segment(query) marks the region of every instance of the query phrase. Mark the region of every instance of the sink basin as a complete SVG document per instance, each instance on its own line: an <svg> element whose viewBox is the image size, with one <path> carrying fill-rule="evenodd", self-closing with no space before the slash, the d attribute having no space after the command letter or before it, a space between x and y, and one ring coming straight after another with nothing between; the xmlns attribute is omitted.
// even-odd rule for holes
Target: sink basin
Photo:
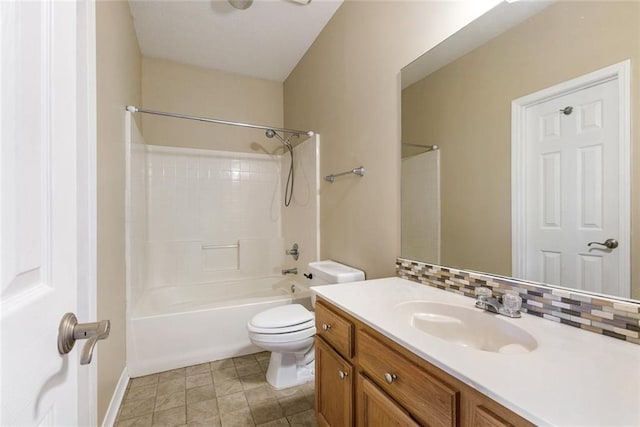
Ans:
<svg viewBox="0 0 640 427"><path fill-rule="evenodd" d="M428 301L411 301L395 305L394 310L402 320L407 322L413 327L425 333L461 346L491 352L506 354L516 354L527 353L534 350L537 346L537 342L534 337L521 328L502 319L498 316L475 308Z"/></svg>

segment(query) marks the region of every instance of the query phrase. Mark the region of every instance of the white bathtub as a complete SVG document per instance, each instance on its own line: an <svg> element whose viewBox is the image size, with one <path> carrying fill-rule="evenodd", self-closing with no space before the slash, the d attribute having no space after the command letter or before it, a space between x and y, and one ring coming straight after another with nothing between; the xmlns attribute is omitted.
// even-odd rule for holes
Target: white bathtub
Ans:
<svg viewBox="0 0 640 427"><path fill-rule="evenodd" d="M246 328L247 323L253 315L268 308L295 302L310 307L310 292L307 287L294 279L277 276L237 281L157 288L144 293L132 312L127 343L127 363L129 375L134 377L181 367L261 351L250 343Z"/></svg>

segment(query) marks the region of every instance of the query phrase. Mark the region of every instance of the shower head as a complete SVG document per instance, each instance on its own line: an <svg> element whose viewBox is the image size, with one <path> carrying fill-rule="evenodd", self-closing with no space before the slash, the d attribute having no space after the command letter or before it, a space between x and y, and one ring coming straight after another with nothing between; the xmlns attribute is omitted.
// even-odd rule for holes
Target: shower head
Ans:
<svg viewBox="0 0 640 427"><path fill-rule="evenodd" d="M273 138L274 136L284 145L288 147L291 145L288 137L285 141L285 139L281 137L278 133L271 129L269 129L265 131L265 136L268 138Z"/></svg>

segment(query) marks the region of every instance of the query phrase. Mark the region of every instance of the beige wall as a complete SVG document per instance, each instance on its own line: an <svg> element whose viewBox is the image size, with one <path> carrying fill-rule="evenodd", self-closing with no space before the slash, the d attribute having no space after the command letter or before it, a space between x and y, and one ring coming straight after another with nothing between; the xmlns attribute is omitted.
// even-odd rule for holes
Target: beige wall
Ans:
<svg viewBox="0 0 640 427"><path fill-rule="evenodd" d="M188 65L166 60L144 57L142 63L142 100L144 108L213 118L231 121L252 123L278 127L283 127L283 87L282 83ZM142 115L143 133L146 143L150 144L251 152L263 149L270 151L279 148L279 144L266 139L263 131L256 131L235 127L148 115Z"/></svg>
<svg viewBox="0 0 640 427"><path fill-rule="evenodd" d="M125 212L125 180L124 109L127 104L139 105L141 101L140 75L141 71L141 58L127 1L98 1L97 6L97 129L98 136L97 159L98 174L97 179L97 240L98 319L111 319L111 332L108 340L100 341L98 364L98 421L103 419L119 378L125 367Z"/></svg>
<svg viewBox="0 0 640 427"><path fill-rule="evenodd" d="M111 337L100 344L99 371L99 420L103 417L117 381L124 367L125 349L124 168L123 107L129 103L149 108L278 126L283 122L289 127L312 129L321 133L321 176L363 165L367 171L364 177L341 177L333 184L323 183L321 191L322 258L332 258L364 269L369 279L394 274L394 261L400 250L400 68L485 11L499 0L457 2L381 2L347 1L338 11L284 84L221 73L149 58L141 60L127 2L103 1L97 5L98 96L98 317L112 319ZM211 137L212 127L193 123L182 129L177 125L165 128L155 126L145 117L144 131L147 142L177 146L188 140L197 142L191 146L202 147ZM257 131L251 150L270 147ZM235 140L236 135L222 133L223 139ZM192 125L207 127L193 129Z"/></svg>
<svg viewBox="0 0 640 427"><path fill-rule="evenodd" d="M511 275L511 186L510 163L511 125L511 100L629 58L632 62L633 111L638 111L640 100L636 86L640 73L637 64L640 57L640 29L637 24L640 16L640 2L597 2L585 3L567 2L551 6L533 18L413 85L403 91L403 136L412 141L426 141L440 145L442 164L442 264L507 275ZM640 224L639 197L633 197L633 230ZM634 298L640 298L640 268L633 270ZM640 265L640 237L633 240L633 265ZM633 129L638 129L638 114L633 114ZM638 150L633 150L635 165L640 165ZM640 179L640 168L634 167L635 183ZM640 139L634 132L632 145L636 147Z"/></svg>
<svg viewBox="0 0 640 427"><path fill-rule="evenodd" d="M365 177L348 176L338 178L332 185L324 181L321 188L321 257L334 259L365 270L369 279L394 274L394 262L400 250L400 69L418 56L499 1L469 1L456 2L407 2L345 1L285 82L284 88L285 126L311 129L321 134L321 175L340 172L362 165L366 170Z"/></svg>

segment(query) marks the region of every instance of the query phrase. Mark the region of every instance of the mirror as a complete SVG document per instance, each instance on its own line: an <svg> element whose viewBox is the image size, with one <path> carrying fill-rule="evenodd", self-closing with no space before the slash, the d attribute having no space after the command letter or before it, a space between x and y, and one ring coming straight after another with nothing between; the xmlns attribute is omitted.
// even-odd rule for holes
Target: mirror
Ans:
<svg viewBox="0 0 640 427"><path fill-rule="evenodd" d="M640 178L638 140L640 97L637 87L640 75L640 3L620 1L504 2L413 62L402 70L402 257L451 267L528 280L640 300L640 235L630 233L640 225L640 213L636 206L634 183ZM598 103L576 99L578 89L553 92L611 69L615 63L629 72L628 77L616 77L611 99L597 95ZM601 135L568 153L562 140L553 148L531 154L532 141L555 140L555 131L592 129L614 128L614 137ZM548 231L573 222L575 236L555 238L562 243L579 242L573 254L558 250L531 249L529 245L547 238ZM604 169L598 157L610 139L621 140L616 162ZM600 214L622 218L615 235L607 235ZM615 261L615 276L608 276L611 268L601 260L612 254L620 254L621 262ZM599 245L609 238L616 238L620 247L613 249ZM618 168L628 168L627 176L618 178ZM615 205L619 214L609 214L610 205ZM580 90L601 85L585 83ZM519 156L524 153L531 156L523 163ZM561 163L567 158L575 158L572 164ZM537 105L554 110L537 110ZM618 285L627 291L617 292ZM520 210L533 209L529 214Z"/></svg>

